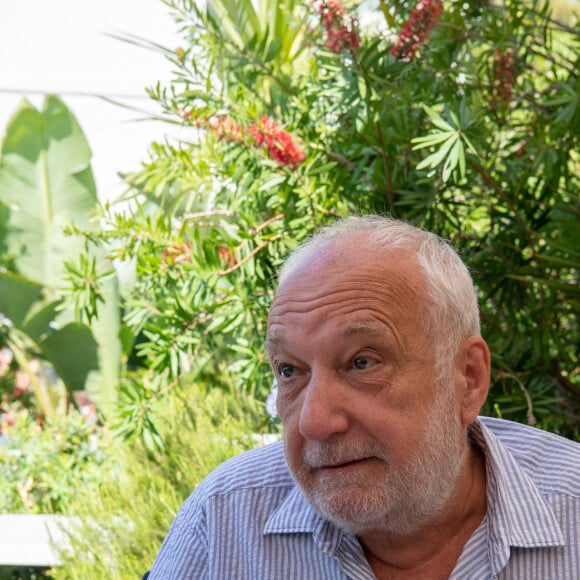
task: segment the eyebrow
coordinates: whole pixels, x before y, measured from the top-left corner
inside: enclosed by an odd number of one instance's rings
[[[348,336],[361,334],[364,335],[382,335],[389,332],[390,329],[383,324],[379,324],[375,322],[364,322],[356,322],[347,326],[344,332],[344,336]]]
[[[267,335],[264,341],[264,345],[267,351],[271,350],[274,347],[286,342],[286,332],[275,332],[277,333]]]
[[[391,331],[387,326],[373,322],[365,322],[361,321],[350,324],[344,329],[343,336],[347,337],[357,335],[372,335],[379,336],[387,334]],[[287,338],[286,332],[282,329],[275,332],[267,336],[264,342],[266,349],[270,349],[286,342]]]

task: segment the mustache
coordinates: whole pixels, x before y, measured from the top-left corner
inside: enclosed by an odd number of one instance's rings
[[[369,441],[364,441],[328,443],[317,443],[302,450],[302,462],[305,467],[315,469],[323,467],[330,467],[370,458],[377,458],[389,464],[389,457],[387,451],[376,441],[371,440]]]

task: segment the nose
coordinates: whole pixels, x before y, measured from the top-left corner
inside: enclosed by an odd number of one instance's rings
[[[310,380],[303,392],[304,396],[300,410],[299,429],[304,439],[314,441],[323,441],[337,434],[345,433],[348,429],[350,422],[347,410],[347,399],[338,380],[328,373],[312,372]]]

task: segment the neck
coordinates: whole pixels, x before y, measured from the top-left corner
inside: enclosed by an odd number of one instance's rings
[[[447,578],[452,571],[464,545],[483,519],[486,511],[485,459],[481,451],[470,446],[454,491],[442,512],[435,517],[428,525],[409,535],[399,534],[395,532],[373,531],[358,536],[368,561],[378,578],[387,577],[411,576],[411,572],[419,573],[419,577],[436,578],[440,576],[433,571],[441,568],[441,577]],[[393,574],[385,574],[390,569]]]

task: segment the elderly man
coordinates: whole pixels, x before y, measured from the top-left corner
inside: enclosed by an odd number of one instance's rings
[[[192,578],[265,580],[384,579],[580,579],[580,444],[516,423],[477,416],[489,390],[489,349],[480,335],[476,296],[469,273],[453,249],[436,236],[394,219],[370,217],[346,219],[322,231],[289,258],[282,271],[269,316],[267,348],[278,387],[277,407],[284,426],[284,441],[234,457],[211,474],[183,504],[154,564],[150,579],[172,580]]]

